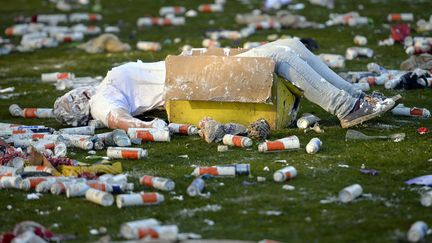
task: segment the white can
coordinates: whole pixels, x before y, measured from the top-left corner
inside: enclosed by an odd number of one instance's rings
[[[149,228],[142,228],[138,230],[138,239],[158,239],[162,241],[175,242],[178,238],[178,234],[179,230],[177,225],[159,225]]]
[[[353,200],[361,195],[363,191],[362,187],[358,184],[354,184],[343,189],[339,192],[339,200],[343,203],[347,203],[353,201]]]
[[[88,13],[73,13],[69,15],[69,21],[72,22],[93,21],[98,21],[102,19],[102,17],[100,14]]]
[[[12,175],[16,175],[19,169],[20,168],[17,168],[9,166],[0,166],[0,175],[6,175],[4,174]]]
[[[252,146],[253,143],[251,139],[247,137],[235,135],[226,134],[223,138],[223,144],[238,147],[248,147]]]
[[[329,67],[332,68],[344,68],[345,66],[345,59],[342,55],[330,54],[321,54],[317,56]]]
[[[276,140],[277,141],[270,141],[262,143],[258,145],[258,151],[261,152],[270,152],[283,151],[300,148],[300,144],[299,140],[297,136],[293,135],[293,136],[288,137]]]
[[[55,195],[66,194],[66,191],[67,187],[77,182],[57,182],[53,184],[52,184],[50,188],[50,190],[51,194]]]
[[[392,13],[388,15],[387,19],[389,22],[400,21],[413,21],[414,19],[414,15],[411,13]]]
[[[205,175],[220,176],[235,176],[236,174],[236,170],[234,165],[229,165],[227,166],[222,166],[202,167],[196,167],[192,173],[192,175],[197,176]]]
[[[136,160],[144,158],[148,156],[148,154],[147,150],[140,148],[117,147],[116,147],[108,147],[107,150],[107,156],[111,158],[122,159],[131,159]]]
[[[428,118],[431,116],[430,111],[424,108],[419,108],[415,107],[411,108],[410,107],[406,107],[402,104],[398,104],[392,111],[393,116],[394,115],[407,116],[424,118]]]
[[[51,174],[53,174],[53,173],[55,169],[53,168],[48,167],[44,166],[26,166],[23,171],[26,172],[43,172]]]
[[[202,4],[198,6],[198,10],[201,12],[208,13],[218,12],[222,12],[223,10],[223,5],[217,4]]]
[[[82,127],[64,128],[59,130],[59,133],[62,134],[66,134],[75,135],[73,134],[80,135],[94,135],[95,133],[95,127],[91,126],[84,126]]]
[[[186,12],[186,8],[181,6],[164,6],[159,9],[159,15],[162,16],[168,15],[171,14],[177,15],[182,14]]]
[[[226,145],[218,145],[217,150],[219,152],[224,152],[228,151],[228,146]]]
[[[58,33],[55,35],[55,39],[60,42],[69,43],[69,42],[82,41],[84,38],[84,34],[80,32],[72,32],[70,33]]]
[[[356,45],[360,45],[362,46],[367,45],[367,38],[364,36],[357,35],[353,38],[355,39],[353,40]]]
[[[409,242],[418,242],[424,238],[427,234],[428,228],[429,228],[427,224],[425,222],[421,221],[417,221],[412,225],[408,231],[407,237]]]
[[[67,153],[67,147],[65,143],[61,142],[57,142],[55,143],[54,152],[54,157],[58,158],[65,157],[66,157]]]
[[[72,73],[68,72],[54,72],[52,73],[45,73],[41,74],[41,78],[42,82],[50,82],[54,83],[58,81],[58,80],[69,79],[74,79],[75,77],[76,76]]]
[[[210,48],[219,47],[221,46],[220,42],[216,40],[208,39],[207,38],[202,41],[202,46],[206,48]]]
[[[153,51],[155,52],[161,50],[161,46],[160,43],[156,42],[146,41],[138,41],[136,45],[137,49],[145,51]]]
[[[425,222],[421,221],[417,221],[411,226],[407,234],[408,241],[413,242],[417,242],[423,239],[427,234],[428,229],[428,225]]]
[[[157,226],[160,224],[157,220],[153,218],[149,218],[149,219],[140,220],[136,221],[128,222],[122,224],[120,230],[121,235],[125,238],[129,240],[135,239],[139,239],[139,230],[141,229],[145,229]]]
[[[98,120],[90,120],[88,124],[90,126],[96,127],[95,128],[95,129],[99,129],[106,128],[105,124],[102,121]]]
[[[423,206],[428,207],[432,206],[432,191],[429,191],[425,193],[421,196],[421,203]]]
[[[139,138],[143,141],[165,142],[170,142],[170,135],[169,130],[153,128],[129,128],[128,130],[128,134],[131,139],[135,138]]]
[[[276,171],[273,175],[273,178],[275,182],[282,182],[295,177],[297,174],[297,170],[292,166],[288,166]]]
[[[86,199],[97,204],[104,206],[111,206],[114,202],[114,198],[112,194],[102,191],[91,188],[87,190],[85,194]]]
[[[150,187],[161,190],[166,191],[172,191],[175,187],[175,182],[170,179],[160,177],[156,177],[145,175],[140,178],[140,184],[145,186]]]
[[[197,127],[194,126],[189,124],[182,124],[174,123],[170,123],[168,126],[169,131],[172,133],[180,134],[185,135],[193,135],[198,134],[198,130]]]
[[[313,154],[317,153],[320,149],[322,145],[322,143],[320,139],[318,138],[312,138],[308,144],[306,145],[306,149],[307,153],[312,154]]]
[[[22,181],[22,178],[19,176],[0,176],[0,188],[5,189],[11,188],[18,189],[19,189]]]
[[[131,206],[155,205],[162,203],[164,201],[164,197],[162,194],[156,193],[146,193],[142,192],[144,193],[126,194],[122,194],[117,196],[116,201],[117,207],[120,208]]]
[[[321,119],[314,115],[309,113],[306,113],[301,116],[303,117],[298,118],[297,123],[297,127],[301,129],[305,129],[312,126]]]
[[[23,115],[23,111],[21,107],[20,108],[17,104],[13,104],[9,106],[9,111],[12,116],[18,117],[22,117]]]
[[[71,146],[85,150],[92,150],[94,146],[93,142],[87,139],[88,138],[70,137],[69,141],[70,141]]]
[[[81,197],[85,196],[87,190],[91,189],[90,188],[86,183],[80,182],[82,183],[75,183],[67,186],[66,191],[66,195],[68,198],[75,197]]]
[[[46,193],[50,191],[52,185],[56,183],[55,181],[44,181],[40,183],[35,187],[35,191],[38,193]]]
[[[31,189],[35,189],[38,184],[44,181],[48,180],[48,178],[51,178],[52,180],[52,177],[28,177],[30,178],[23,179],[20,184],[20,189],[23,190],[27,191]]]

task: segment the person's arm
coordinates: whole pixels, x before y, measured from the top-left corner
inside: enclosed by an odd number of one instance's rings
[[[108,117],[108,127],[112,129],[122,129],[126,131],[130,128],[133,127],[138,128],[136,127],[143,128],[150,128],[154,127],[153,125],[154,121],[148,122],[142,121],[138,119],[131,116],[127,110],[121,109],[117,108],[119,109],[113,109],[109,112]]]

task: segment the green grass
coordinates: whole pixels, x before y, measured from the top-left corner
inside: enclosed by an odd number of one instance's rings
[[[359,126],[358,130],[370,135],[403,132],[407,134],[406,140],[398,143],[384,141],[346,142],[344,138],[346,130],[340,128],[338,120],[317,106],[303,100],[300,112],[313,112],[321,118],[326,133],[322,134],[303,133],[295,127],[273,132],[272,139],[292,135],[298,135],[303,148],[311,138],[317,136],[323,141],[322,151],[315,155],[309,155],[302,149],[290,152],[265,154],[257,153],[255,144],[253,150],[233,149],[225,153],[217,153],[217,144],[208,144],[196,137],[174,137],[170,143],[146,143],[141,146],[149,150],[149,158],[141,161],[122,161],[125,172],[130,173],[139,190],[144,189],[138,185],[138,175],[149,174],[172,178],[176,183],[175,195],[184,195],[184,201],[173,200],[173,195],[164,192],[167,201],[159,206],[119,209],[114,206],[104,208],[82,199],[67,199],[62,196],[45,195],[39,200],[27,202],[25,192],[10,190],[0,191],[0,232],[11,230],[14,224],[24,220],[33,220],[41,223],[57,233],[76,234],[78,242],[93,241],[99,237],[88,234],[90,229],[105,226],[112,238],[119,239],[119,226],[123,222],[145,218],[154,217],[166,224],[177,224],[182,232],[196,232],[205,238],[250,240],[257,241],[265,238],[288,242],[380,242],[405,241],[404,234],[412,223],[420,219],[432,225],[431,209],[420,206],[418,188],[404,185],[404,181],[413,177],[430,174],[432,168],[431,135],[418,135],[415,130],[422,125],[432,128],[432,121],[395,117],[389,114]],[[186,26],[176,27],[135,29],[138,16],[156,15],[160,6],[181,4],[189,8],[196,8],[198,4],[207,1],[124,1],[104,0],[102,13],[104,19],[101,24],[116,24],[119,19],[125,22],[119,37],[134,47],[137,40],[162,41],[179,37],[183,40],[178,44],[164,44],[161,52],[153,53],[134,50],[126,53],[89,55],[75,48],[76,44],[66,44],[54,49],[38,50],[32,53],[16,53],[0,57],[0,84],[2,88],[14,86],[17,91],[26,93],[8,100],[0,100],[0,121],[27,124],[43,124],[57,129],[61,127],[55,120],[26,120],[11,117],[8,111],[9,104],[17,103],[23,107],[51,107],[56,98],[63,93],[46,84],[40,84],[40,74],[59,70],[73,72],[78,76],[104,76],[110,68],[121,63],[138,59],[148,62],[162,60],[167,54],[177,54],[179,47],[185,44],[200,46],[205,30],[218,28],[241,29],[234,21],[235,14],[259,7],[261,1],[252,1],[251,6],[241,5],[239,1],[227,1],[224,13],[201,15],[194,19],[188,19]],[[413,12],[416,19],[429,17],[432,4],[428,1],[393,0],[389,1],[337,1],[335,12],[341,13],[356,10],[361,14],[374,19],[374,26],[352,27],[339,26],[318,30],[306,29],[302,30],[284,29],[276,34],[315,38],[321,47],[317,53],[333,53],[344,54],[346,48],[353,46],[352,39],[357,33],[367,36],[371,47],[376,53],[375,58],[348,61],[345,69],[337,71],[365,70],[368,62],[374,61],[390,69],[398,69],[400,62],[407,58],[401,45],[378,47],[377,41],[388,37],[389,29],[384,25],[387,14],[393,12]],[[185,190],[191,180],[192,165],[211,165],[232,163],[251,163],[253,177],[221,178],[208,180],[206,190],[212,193],[209,199],[187,197]],[[45,1],[3,1],[0,8],[0,26],[2,30],[11,24],[14,16],[56,12],[53,6]],[[320,200],[337,195],[339,189],[358,182],[373,198],[362,198],[346,205],[338,203],[321,204]],[[432,90],[384,91],[387,95],[402,94],[404,105],[431,108]],[[272,182],[272,173],[283,166],[273,161],[283,159],[298,169],[298,176],[288,183],[296,187],[294,191],[283,191],[282,184]],[[310,20],[320,22],[327,20],[329,10],[306,3],[306,8],[298,12]],[[198,212],[192,217],[181,216],[180,210],[202,207],[208,204],[222,206],[219,212]],[[223,43],[234,47],[248,40],[263,40],[274,31],[264,31],[239,42],[224,41]],[[379,176],[362,175],[358,170],[363,165],[381,171]],[[256,176],[264,176],[268,181],[252,186],[242,186],[243,180],[256,181]],[[70,157],[85,162],[86,152],[72,149]],[[382,130],[373,127],[378,123],[400,125],[398,129]],[[281,216],[269,216],[259,213],[268,210],[282,211]],[[215,225],[211,226],[204,223],[204,219],[214,220]],[[136,39],[128,39],[130,32],[136,30]],[[49,215],[40,215],[35,211],[48,211]],[[347,164],[350,168],[341,168],[338,164]],[[190,159],[177,157],[186,153]],[[6,210],[6,205],[13,205],[13,210]],[[358,4],[364,5],[364,10],[358,10]],[[208,26],[209,20],[214,20],[214,25]],[[270,173],[263,170],[266,166],[270,168]],[[76,11],[89,11],[84,7]],[[105,151],[99,151],[98,155],[104,155]]]

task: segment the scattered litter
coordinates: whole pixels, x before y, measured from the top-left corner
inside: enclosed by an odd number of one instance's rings
[[[27,200],[39,200],[42,195],[41,193],[31,193],[26,195]]]
[[[301,129],[305,129],[312,126],[316,123],[320,121],[320,120],[321,119],[314,115],[309,113],[304,113],[297,121],[297,127]]]
[[[183,217],[194,217],[196,213],[201,212],[217,212],[221,210],[222,208],[222,206],[215,204],[207,204],[206,206],[198,208],[190,209],[184,209],[180,210],[178,214]]]
[[[344,164],[338,164],[338,167],[343,168],[348,168],[351,166]]]
[[[189,157],[186,153],[186,155],[180,155],[177,157],[182,158],[189,159]]]
[[[295,190],[295,187],[287,184],[285,185],[284,186],[283,184],[282,189],[290,191]]]
[[[218,145],[217,150],[219,152],[224,152],[228,151],[228,146],[226,145]]]
[[[403,116],[407,116],[421,118],[429,118],[431,115],[430,111],[425,108],[419,108],[415,107],[411,108],[410,107],[406,107],[402,104],[398,104],[392,111],[393,114],[396,115]]]
[[[204,219],[204,223],[205,223],[210,226],[212,226],[216,223],[215,222],[209,219]]]
[[[426,176],[422,176],[411,179],[404,182],[408,185],[419,185],[432,186],[432,175],[424,175]]]
[[[172,199],[173,200],[183,201],[184,199],[183,195],[178,195],[180,196],[173,196]]]
[[[119,52],[130,51],[131,49],[130,45],[126,43],[121,42],[117,36],[113,34],[109,33],[107,33],[100,35],[100,36],[90,40],[89,41],[78,46],[78,48],[85,50],[88,53],[93,53],[91,54],[97,53],[110,52]]]
[[[429,132],[428,128],[424,127],[421,127],[417,129],[417,132],[422,135],[428,133]]]
[[[255,186],[256,184],[256,182],[244,181],[246,180],[242,181],[241,185],[242,183],[242,186]]]
[[[12,205],[8,205],[5,207],[9,210],[12,210],[13,206],[12,208]]]
[[[267,171],[266,172],[270,171],[270,168],[266,166],[263,168],[263,171]]]
[[[359,170],[362,174],[365,174],[375,176],[379,175],[379,171],[372,169],[365,169],[363,168]]]
[[[282,212],[280,211],[272,210],[268,210],[266,211],[262,210],[258,212],[261,213],[259,214],[270,216],[278,216],[282,215]]]
[[[276,160],[273,162],[278,163],[286,164],[287,162],[287,160],[283,159],[279,160]]]
[[[389,139],[395,141],[393,142],[398,142],[404,140],[406,135],[404,134],[406,133],[399,133],[393,134],[386,136],[369,136],[360,132],[355,130],[349,129],[346,134],[345,139],[347,141],[358,140],[362,140],[381,139]]]
[[[352,201],[356,198],[360,196],[363,192],[363,191],[362,187],[358,184],[354,184],[341,190],[339,193],[339,200],[343,203],[347,203]]]
[[[266,178],[265,177],[257,176],[257,182],[265,182],[266,180]]]

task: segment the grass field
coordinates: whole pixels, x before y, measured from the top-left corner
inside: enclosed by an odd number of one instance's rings
[[[302,149],[290,152],[263,154],[257,152],[255,143],[253,150],[233,149],[225,153],[217,153],[217,144],[208,144],[197,137],[174,137],[170,143],[146,143],[141,146],[149,150],[149,158],[141,161],[122,161],[123,167],[138,188],[138,175],[149,174],[172,178],[176,183],[175,195],[165,192],[166,201],[160,206],[119,209],[115,206],[104,208],[83,199],[68,199],[62,196],[43,195],[40,200],[27,201],[25,192],[13,190],[0,190],[0,232],[10,231],[16,223],[25,220],[37,221],[57,233],[75,234],[77,243],[97,240],[100,236],[92,236],[88,230],[104,226],[113,239],[118,240],[120,224],[127,221],[153,217],[167,224],[177,224],[182,232],[196,232],[204,238],[250,240],[272,239],[284,242],[383,242],[406,241],[405,234],[414,221],[421,220],[432,225],[430,210],[419,203],[421,187],[406,186],[403,182],[413,177],[430,174],[432,169],[431,134],[419,135],[415,130],[422,125],[432,129],[431,119],[423,120],[386,115],[356,128],[369,135],[382,135],[405,132],[408,136],[403,142],[373,141],[345,142],[345,130],[340,128],[337,118],[328,114],[318,106],[302,100],[300,112],[312,112],[321,118],[325,130],[323,134],[305,133],[294,127],[272,132],[272,139],[296,134],[300,138]],[[260,7],[261,1],[252,0],[249,6],[234,0],[227,1],[224,13],[202,14],[195,18],[188,19],[185,26],[136,29],[137,17],[157,14],[160,6],[179,5],[196,9],[202,1],[102,0],[103,21],[99,25],[114,25],[122,20],[121,39],[131,44],[133,51],[116,54],[87,54],[76,48],[76,43],[64,44],[57,48],[40,50],[30,53],[16,53],[0,57],[0,88],[14,86],[21,95],[0,101],[0,122],[47,125],[57,129],[61,127],[55,120],[26,120],[11,117],[8,111],[9,104],[16,103],[23,107],[51,107],[57,96],[64,94],[50,85],[40,83],[40,73],[69,70],[79,76],[104,76],[110,68],[124,62],[137,60],[150,61],[162,60],[168,54],[177,54],[180,47],[185,44],[200,47],[205,30],[222,28],[241,29],[234,21],[234,15]],[[321,47],[316,53],[331,53],[344,54],[347,47],[353,46],[352,39],[357,34],[366,35],[371,47],[376,53],[374,58],[348,61],[346,68],[338,71],[365,70],[368,62],[374,61],[390,69],[398,69],[401,62],[407,58],[402,46],[378,47],[377,42],[388,37],[389,33],[385,17],[392,12],[413,12],[416,20],[430,17],[432,4],[429,0],[381,0],[349,1],[337,0],[333,12],[342,13],[355,10],[375,20],[373,25],[358,27],[336,26],[318,30],[310,29],[285,29],[275,33],[315,39]],[[191,180],[192,165],[212,165],[234,163],[251,163],[253,177],[220,178],[208,180],[206,190],[212,194],[209,199],[188,197],[185,191]],[[39,13],[56,13],[54,6],[47,1],[1,0],[0,11],[0,30],[13,24],[13,17],[20,15],[28,16]],[[384,91],[387,95],[402,94],[404,105],[431,108],[432,90]],[[344,187],[356,183],[362,185],[366,195],[348,205],[335,202],[323,204],[319,201],[336,195]],[[293,191],[282,190],[282,184],[272,182],[273,172],[284,166],[274,160],[284,160],[298,169],[298,176],[287,183],[296,187]],[[328,19],[329,9],[305,3],[306,8],[297,12],[310,20],[323,23]],[[177,37],[183,40],[178,44],[164,44],[161,52],[144,52],[135,50],[137,40],[147,40],[165,43]],[[323,141],[322,149],[317,155],[308,155],[303,148],[315,135]],[[247,41],[262,41],[275,31],[262,31],[241,42],[222,41],[224,45],[236,47]],[[189,216],[182,210],[200,208],[208,205],[221,205],[221,210],[214,212],[198,212]],[[380,171],[378,176],[363,175],[358,171],[362,165]],[[86,152],[72,149],[69,157],[85,162]],[[264,176],[268,181],[245,187],[243,181],[256,182],[256,176]],[[378,123],[400,126],[389,130],[377,128]],[[266,215],[266,211],[280,211],[282,215]],[[129,39],[131,31],[136,31],[136,38]],[[183,194],[184,201],[172,198]],[[90,7],[82,7],[79,11],[90,11]],[[206,224],[206,219],[214,221],[214,225]],[[105,155],[105,151],[98,151],[98,155]],[[38,211],[50,212],[42,216]],[[13,210],[6,210],[7,205],[11,205]],[[188,154],[188,159],[179,157]],[[349,165],[348,169],[338,165]],[[269,172],[263,170],[267,165]]]

